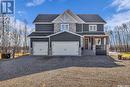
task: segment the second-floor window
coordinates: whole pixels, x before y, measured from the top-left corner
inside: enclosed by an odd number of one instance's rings
[[[89,31],[97,31],[97,25],[89,25]]]
[[[69,31],[69,24],[61,24],[61,31]]]

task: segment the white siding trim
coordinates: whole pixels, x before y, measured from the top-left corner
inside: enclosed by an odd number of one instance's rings
[[[48,37],[56,35],[61,33],[66,32],[76,35],[81,37],[83,36],[78,34],[68,31],[62,31],[55,33],[48,36]]]

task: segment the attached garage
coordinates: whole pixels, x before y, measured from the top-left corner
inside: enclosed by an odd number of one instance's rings
[[[67,42],[61,42],[57,41],[59,42],[52,42],[52,55],[79,55],[79,42],[77,41],[73,41],[69,42],[65,41]]]
[[[67,56],[65,55],[69,56],[67,55],[74,56],[80,56],[81,54],[81,36],[77,34],[71,32],[63,31],[65,32],[60,32],[53,34],[49,35],[46,37],[41,38],[33,37],[30,38],[30,51],[32,55],[42,55],[57,56]]]
[[[48,55],[48,42],[33,42],[33,55]]]
[[[68,32],[64,31],[66,32],[61,32],[57,34],[50,35],[50,47],[52,52],[51,53],[52,56],[58,55],[59,56],[66,56],[64,55],[76,56],[81,55],[81,36],[80,35],[69,32]]]

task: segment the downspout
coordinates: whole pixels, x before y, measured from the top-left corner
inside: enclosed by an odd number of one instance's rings
[[[50,44],[51,46],[50,41],[50,36],[49,39],[48,46],[49,44],[48,48],[49,50],[48,51],[48,55],[51,56],[52,54],[51,53],[51,49]]]
[[[32,47],[34,47],[30,45],[34,45],[33,44],[31,40],[31,37],[29,37],[29,44],[30,42],[29,49],[30,55],[33,55],[33,50]]]

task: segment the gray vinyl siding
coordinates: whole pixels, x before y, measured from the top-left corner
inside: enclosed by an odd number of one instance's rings
[[[79,41],[80,44],[80,41],[81,37],[76,35],[75,35],[65,32],[58,34],[50,37],[50,41],[52,42],[53,41]]]
[[[98,24],[97,27],[97,31],[104,31],[104,25],[102,24]]]
[[[33,48],[33,42],[49,42],[49,38],[31,38],[30,41],[30,45],[31,43],[30,47]]]
[[[89,31],[89,24],[83,24],[83,32]]]
[[[83,27],[82,24],[76,24],[76,32],[89,32],[89,24],[83,24]],[[97,31],[104,31],[104,25],[102,24],[97,24]]]
[[[76,32],[82,32],[82,24],[76,24]]]
[[[36,31],[50,31],[54,32],[54,24],[36,24],[35,27]]]

